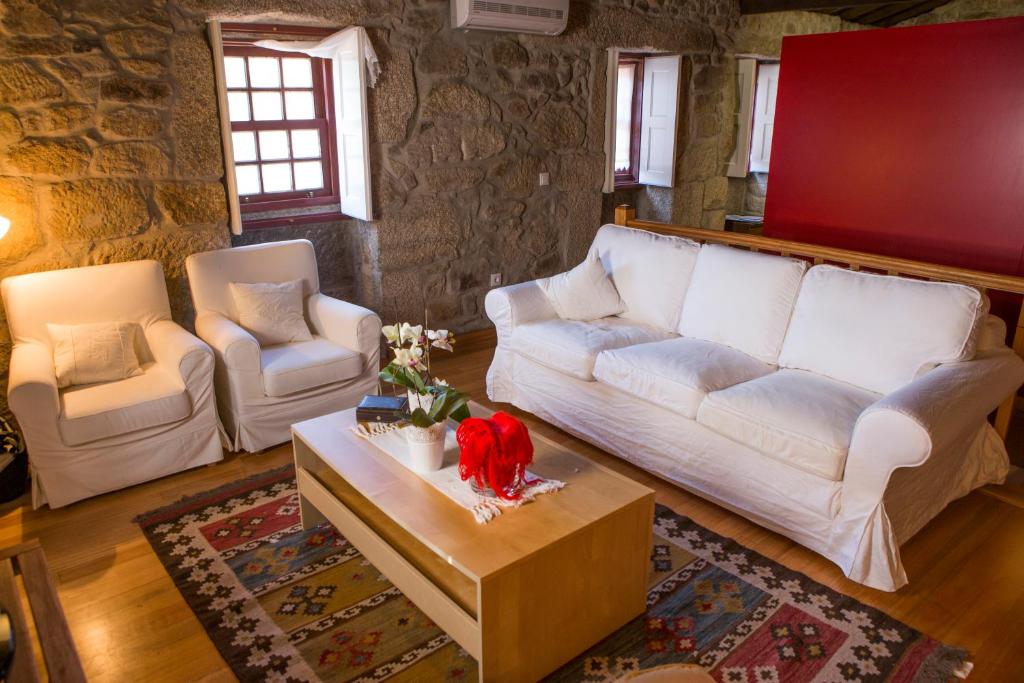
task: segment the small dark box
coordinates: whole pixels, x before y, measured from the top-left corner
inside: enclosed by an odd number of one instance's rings
[[[368,395],[363,397],[356,409],[356,418],[358,422],[373,423],[390,423],[397,422],[408,416],[408,398],[404,396],[390,396]]]

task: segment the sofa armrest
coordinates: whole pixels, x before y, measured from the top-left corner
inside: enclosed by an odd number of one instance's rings
[[[505,344],[517,325],[536,321],[556,318],[557,314],[539,284],[543,280],[535,280],[490,290],[485,297],[485,311],[495,326],[499,345]]]
[[[169,320],[161,320],[145,328],[144,332],[147,342],[157,364],[168,369],[173,369],[187,386],[197,373],[212,372],[213,364],[213,353],[209,346],[177,324]]]
[[[307,298],[308,317],[316,333],[341,346],[361,353],[367,361],[379,357],[381,338],[381,320],[372,310],[318,293]]]
[[[204,312],[197,317],[195,323],[197,335],[212,347],[215,354],[228,370],[239,370],[259,373],[261,371],[260,348],[256,339],[239,325],[220,314],[212,312]]]
[[[37,425],[42,425],[49,429],[55,429],[56,422],[60,414],[60,400],[52,353],[49,347],[41,343],[33,342],[23,342],[14,344],[9,366],[8,393],[7,392],[9,409],[14,413],[22,427],[28,429]]]
[[[1006,397],[1014,393],[1024,382],[1024,361],[1007,348],[979,353],[974,360],[942,365],[879,400],[864,411],[854,428],[844,476],[844,515],[857,513],[846,506],[872,506],[881,501],[891,474],[896,468],[921,466],[935,452],[943,451],[945,446],[964,436],[970,430],[976,430]]]

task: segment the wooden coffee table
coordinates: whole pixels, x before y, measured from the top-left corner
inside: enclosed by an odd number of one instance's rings
[[[537,681],[645,611],[655,492],[537,435],[532,435],[535,451],[532,473],[568,482],[564,490],[544,495],[518,509],[509,509],[486,525],[476,524],[472,515],[371,443],[353,434],[354,408],[296,424],[292,428],[297,481],[304,528],[329,520],[353,545],[425,613],[478,661],[481,681]],[[473,416],[488,416],[491,411],[471,403]]]

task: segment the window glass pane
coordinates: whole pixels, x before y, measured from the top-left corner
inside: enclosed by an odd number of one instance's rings
[[[311,60],[304,58],[286,58],[282,60],[282,64],[284,79],[284,86],[292,88],[304,88],[312,87],[312,81]]]
[[[246,92],[230,92],[227,94],[229,113],[229,119],[232,121],[249,121],[250,117],[248,96]]]
[[[302,120],[315,118],[314,100],[312,91],[290,91],[285,93],[285,97],[287,116],[288,120]]]
[[[289,163],[275,163],[271,164],[265,164],[261,166],[264,191],[265,193],[290,191],[292,188],[292,183],[291,172]]]
[[[314,129],[308,130],[303,129],[292,131],[292,156],[297,159],[306,158],[316,158],[320,157],[320,150],[319,131]]]
[[[235,162],[255,161],[257,159],[255,135],[251,132],[232,132],[232,141],[233,153]]]
[[[276,88],[280,87],[280,74],[279,59],[274,57],[251,57],[248,59],[249,65],[249,73],[251,81],[251,87],[256,88]]]
[[[259,136],[260,155],[262,160],[269,160],[288,159],[290,155],[289,150],[288,135],[287,131],[260,131]]]
[[[224,62],[226,88],[246,88],[246,80],[244,58],[240,57],[225,57]]]
[[[295,181],[295,190],[304,190],[319,189],[323,187],[323,171],[321,161],[307,161],[305,162],[299,162],[294,164]]]
[[[281,120],[283,116],[281,96],[280,92],[252,92],[253,116],[255,121]]]
[[[260,194],[260,186],[258,168],[256,165],[247,165],[243,166],[235,166],[237,188],[239,196]]]
[[[625,65],[620,64],[618,68],[616,108],[616,120],[614,162],[614,170],[629,170],[631,163],[630,156],[632,128],[632,107],[634,86],[635,66],[631,64]]]

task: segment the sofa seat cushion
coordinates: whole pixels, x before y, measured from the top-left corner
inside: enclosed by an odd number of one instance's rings
[[[267,396],[278,397],[354,378],[362,372],[363,362],[361,354],[335,344],[317,335],[312,340],[262,348],[261,361],[264,389]]]
[[[805,371],[784,369],[707,395],[698,411],[698,422],[765,455],[810,473],[835,481],[842,480],[850,440],[857,419],[865,409],[879,399],[880,395],[854,386]]]
[[[587,322],[556,319],[518,325],[509,340],[509,348],[534,361],[586,381],[594,381],[593,371],[597,357],[602,351],[673,338],[676,334],[658,328],[617,317],[610,317]]]
[[[677,338],[662,341],[603,351],[598,355],[593,374],[597,380],[637,397],[651,402],[691,419],[696,417],[699,406],[708,393],[757,378],[774,371],[775,367],[727,346],[697,339]]]
[[[58,424],[62,440],[67,446],[76,446],[180,421],[190,417],[192,409],[191,401],[182,381],[163,370],[155,362],[142,366],[142,374],[117,381],[71,387],[61,392],[61,412]]]

